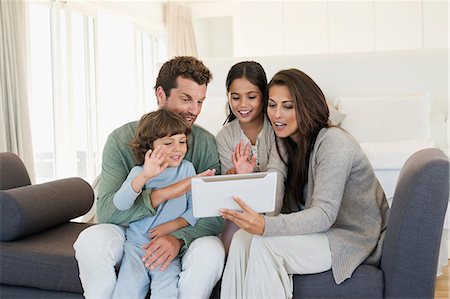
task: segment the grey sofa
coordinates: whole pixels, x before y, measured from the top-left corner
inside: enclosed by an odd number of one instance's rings
[[[79,178],[72,178],[54,181],[32,186],[27,172],[20,158],[11,153],[0,153],[0,292],[0,298],[83,298],[77,263],[74,257],[73,244],[80,232],[91,224],[70,222],[70,220],[86,213],[91,208],[94,198],[92,189],[88,183]]]
[[[0,236],[0,298],[82,298],[82,291],[72,245],[78,235],[89,224],[69,223],[69,219],[87,212],[92,204],[93,198],[92,190],[88,184],[80,179],[62,180],[40,185],[31,186],[24,166],[16,168],[21,160],[8,154],[0,153],[0,189],[9,189],[0,193],[0,219],[1,223]],[[395,193],[386,235],[380,266],[362,265],[358,267],[351,277],[340,285],[335,285],[331,271],[312,275],[294,275],[294,298],[433,298],[439,248],[445,213],[449,197],[449,160],[442,151],[435,149],[426,149],[416,153],[406,162],[400,175]],[[220,292],[220,283],[214,290],[212,297],[217,298]],[[10,159],[15,160],[12,166],[5,166]],[[10,207],[12,201],[16,206]],[[24,217],[17,221],[18,216]],[[13,226],[10,221],[16,221]]]
[[[449,160],[441,150],[435,149],[426,149],[415,153],[406,162],[402,169],[396,187],[381,258],[381,265],[377,267],[363,264],[356,269],[351,278],[338,285],[334,283],[331,271],[312,275],[294,275],[294,298],[433,298],[440,245],[444,219],[449,199]]]

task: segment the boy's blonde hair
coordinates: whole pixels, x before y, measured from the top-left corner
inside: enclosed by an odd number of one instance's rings
[[[143,165],[145,160],[145,154],[149,149],[153,149],[153,142],[158,139],[163,137],[176,135],[179,134],[184,134],[187,136],[191,131],[185,120],[178,114],[172,111],[165,109],[159,109],[159,110],[145,114],[142,117],[138,123],[134,138],[131,140],[130,145],[134,155],[137,165]]]

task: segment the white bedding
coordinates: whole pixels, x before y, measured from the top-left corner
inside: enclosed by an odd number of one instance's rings
[[[373,97],[338,97],[337,102],[338,110],[347,115],[340,125],[347,130],[360,142],[386,142],[427,140],[431,138],[429,120],[431,95],[427,93],[419,96],[395,96]]]
[[[397,181],[400,173],[400,169],[393,169],[389,170],[375,170],[375,176],[376,174],[378,180],[384,191],[390,207],[392,206],[392,201],[395,190],[396,184]]]
[[[361,148],[368,158],[375,170],[384,170],[401,169],[408,158],[414,153],[422,149],[433,147],[434,143],[430,140],[419,140],[415,141],[407,141],[385,142],[370,142],[360,143]]]
[[[368,158],[383,189],[390,205],[392,204],[392,200],[400,171],[407,159],[414,153],[422,149],[432,147],[434,143],[431,141],[405,141],[401,142],[386,142],[364,143],[359,144]]]

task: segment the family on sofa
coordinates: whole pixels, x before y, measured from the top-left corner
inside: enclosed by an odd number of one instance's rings
[[[129,232],[134,223],[149,219],[158,225],[141,228],[140,234],[150,236],[144,245],[133,243],[140,260],[134,259],[131,266],[145,271],[119,273],[120,284],[131,281],[136,282],[121,290],[120,295],[141,297],[149,288],[153,296],[163,297],[170,292],[175,297],[207,298],[218,281],[222,278],[221,297],[272,297],[289,298],[293,296],[292,274],[311,274],[331,270],[336,284],[342,284],[362,264],[379,264],[389,210],[386,199],[369,162],[357,142],[345,131],[330,124],[327,103],[322,91],[309,76],[297,69],[281,70],[268,83],[263,67],[255,62],[240,62],[231,68],[226,81],[229,113],[226,124],[215,140],[214,136],[194,123],[201,109],[212,74],[202,62],[192,57],[176,57],[163,64],[155,84],[155,91],[160,109],[169,110],[181,115],[187,124],[186,131],[169,130],[167,135],[143,143],[137,152],[130,145],[139,132],[153,127],[140,121],[127,124],[113,131],[105,143],[97,204],[98,224],[85,229],[74,243],[85,298],[111,298],[115,292],[117,279],[116,268],[127,260],[127,245],[133,235]],[[245,205],[245,198],[234,198],[242,212],[225,209],[220,211],[222,217],[201,218],[191,222],[189,194],[191,176],[186,175],[152,188],[146,188],[147,184],[172,168],[180,167],[183,157],[192,164],[199,176],[217,173],[247,173],[257,171],[276,171],[279,178],[276,211],[269,215],[258,214]],[[167,208],[162,203],[181,198],[187,210],[171,216],[170,221],[183,221],[182,228],[172,231],[174,227],[158,221]],[[171,271],[180,279],[177,283],[163,287],[168,280],[160,274],[153,280],[153,273]],[[118,209],[118,191],[127,188],[127,207]],[[178,138],[190,130],[188,138]]]

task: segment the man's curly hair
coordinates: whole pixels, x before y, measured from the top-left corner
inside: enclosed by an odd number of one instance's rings
[[[207,84],[211,81],[213,77],[210,71],[203,63],[203,62],[192,56],[178,56],[164,63],[161,68],[158,75],[154,89],[156,90],[158,86],[162,87],[167,97],[169,97],[171,89],[177,88],[177,84],[176,79],[180,76],[184,78],[193,80],[195,82],[200,85]]]
[[[138,123],[134,138],[131,140],[130,145],[136,161],[137,165],[143,165],[145,160],[145,155],[148,150],[153,148],[153,142],[160,138],[181,134],[189,135],[191,131],[186,122],[180,115],[172,111],[165,109],[159,109],[159,110],[145,114],[142,117]]]

